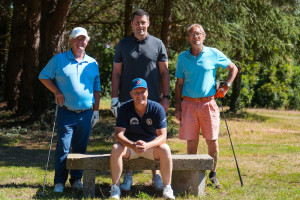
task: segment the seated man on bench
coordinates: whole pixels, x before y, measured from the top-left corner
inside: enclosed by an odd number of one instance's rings
[[[121,192],[119,187],[121,174],[123,169],[123,159],[126,160],[135,159],[141,157],[148,159],[160,161],[160,168],[163,180],[164,188],[163,193],[164,199],[175,199],[171,186],[172,166],[172,160],[170,148],[166,143],[167,133],[167,122],[165,112],[161,105],[153,101],[147,99],[148,95],[148,90],[146,81],[140,78],[137,78],[132,81],[130,94],[133,100],[129,100],[121,106],[118,114],[115,131],[115,143],[112,148],[111,153],[110,164],[112,179],[111,194],[111,198],[116,199],[120,199]]]

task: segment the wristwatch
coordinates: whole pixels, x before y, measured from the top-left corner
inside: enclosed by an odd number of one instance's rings
[[[166,99],[170,100],[170,95],[169,94],[167,95],[163,95],[163,98],[168,98]]]

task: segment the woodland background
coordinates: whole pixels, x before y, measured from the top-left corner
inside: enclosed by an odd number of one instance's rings
[[[0,101],[8,103],[6,109],[12,110],[17,114],[28,114],[32,117],[38,117],[49,108],[53,108],[54,96],[38,81],[38,75],[41,70],[54,55],[69,49],[68,36],[71,30],[78,25],[86,28],[91,38],[87,48],[87,54],[95,58],[99,64],[102,92],[102,97],[110,97],[111,75],[113,60],[114,50],[119,40],[126,36],[131,34],[130,18],[133,11],[140,7],[150,13],[150,22],[149,33],[161,39],[168,49],[171,90],[171,97],[174,97],[176,59],[179,53],[190,47],[186,38],[186,29],[190,24],[197,23],[202,24],[206,32],[206,38],[204,45],[217,48],[226,54],[239,68],[239,72],[225,100],[231,111],[236,112],[244,108],[300,109],[300,80],[299,37],[300,33],[299,0],[171,0],[42,0],[0,0]],[[218,80],[224,80],[227,75],[227,70],[219,70],[218,75]],[[172,106],[175,98],[171,98]]]

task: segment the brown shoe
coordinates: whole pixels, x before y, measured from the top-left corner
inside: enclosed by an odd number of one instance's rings
[[[216,177],[212,177],[211,179],[210,177],[210,180],[212,184],[215,188],[220,189],[221,185],[217,179]]]

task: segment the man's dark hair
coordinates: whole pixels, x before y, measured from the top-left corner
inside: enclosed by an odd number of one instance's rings
[[[144,14],[147,18],[149,22],[149,14],[145,11],[142,9],[138,9],[134,12],[133,13],[131,17],[131,21],[133,21],[133,20],[136,15],[139,16],[144,16]]]

